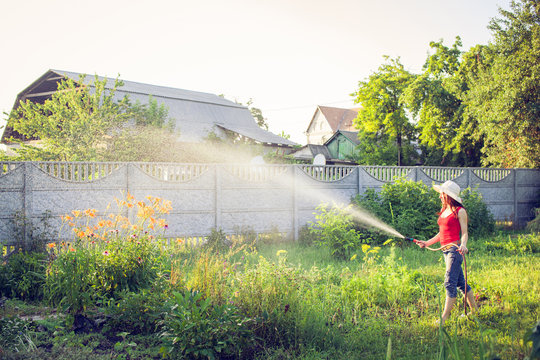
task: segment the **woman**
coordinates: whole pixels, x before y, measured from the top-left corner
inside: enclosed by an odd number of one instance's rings
[[[438,192],[442,203],[442,207],[438,217],[439,233],[427,241],[415,241],[422,248],[435,244],[440,241],[442,248],[446,266],[445,282],[446,294],[445,307],[442,316],[442,325],[449,317],[452,309],[456,302],[458,287],[462,293],[466,293],[467,302],[472,310],[476,310],[477,307],[472,290],[465,282],[464,275],[461,266],[463,259],[463,254],[468,252],[467,246],[468,236],[468,218],[466,210],[462,205],[462,200],[459,195],[460,193],[460,187],[454,181],[447,181],[439,186],[435,184],[434,189]]]

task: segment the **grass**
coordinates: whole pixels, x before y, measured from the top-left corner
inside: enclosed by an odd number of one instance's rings
[[[260,244],[253,249],[246,247],[216,253],[184,251],[168,258],[174,269],[161,279],[165,286],[176,289],[191,288],[201,291],[218,304],[231,302],[255,321],[252,329],[258,338],[243,354],[244,358],[265,359],[489,359],[496,355],[504,359],[524,359],[530,350],[523,341],[524,334],[540,320],[540,258],[538,250],[539,235],[504,232],[483,238],[470,240],[470,253],[467,258],[469,282],[478,298],[480,309],[474,316],[459,317],[463,310],[461,300],[442,332],[436,324],[444,297],[444,264],[440,253],[433,253],[414,246],[394,247],[387,245],[367,256],[360,248],[348,261],[335,261],[327,249],[287,242]],[[3,318],[40,314],[39,318],[30,323],[28,335],[35,347],[20,347],[17,352],[12,346],[0,348],[0,359],[66,359],[76,358],[99,359],[158,359],[161,343],[157,333],[139,334],[122,333],[123,329],[117,326],[113,331],[100,330],[77,334],[72,331],[64,316],[59,316],[42,303],[30,304],[9,298],[3,310]],[[163,309],[152,309],[158,313]]]

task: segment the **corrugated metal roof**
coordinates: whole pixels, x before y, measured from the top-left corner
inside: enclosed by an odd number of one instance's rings
[[[248,108],[213,94],[188,90],[122,80],[124,85],[116,90],[115,98],[120,99],[128,94],[131,101],[143,103],[147,103],[150,95],[160,104],[164,104],[168,109],[168,116],[175,121],[176,129],[180,131],[179,141],[198,142],[206,138],[212,132],[216,132],[219,136],[220,130],[216,131],[216,125],[233,131],[259,142],[293,146],[295,143],[270,132],[261,129],[256,123]],[[79,81],[81,73],[72,72],[61,70],[50,70],[19,94],[18,99],[37,86],[39,82],[51,77],[55,74],[69,78],[75,81]],[[100,81],[107,80],[107,87],[112,88],[116,79],[97,76]],[[84,83],[91,86],[95,79],[93,75],[86,75]]]

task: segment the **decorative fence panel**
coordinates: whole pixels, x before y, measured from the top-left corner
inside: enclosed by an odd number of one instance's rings
[[[50,212],[53,226],[60,227],[60,216],[75,210],[94,208],[103,214],[109,203],[130,193],[139,200],[149,195],[172,201],[173,209],[167,218],[169,225],[166,236],[199,239],[208,235],[214,227],[230,235],[247,228],[258,233],[273,232],[291,233],[296,239],[300,227],[313,220],[316,207],[322,202],[348,203],[352,197],[370,188],[377,189],[399,177],[425,182],[426,186],[452,179],[463,188],[471,187],[479,191],[497,220],[511,222],[520,227],[533,217],[533,208],[538,205],[540,185],[540,169],[500,169],[421,167],[349,166],[281,165],[183,164],[160,163],[92,163],[56,162],[0,162],[0,243],[12,245],[17,237],[28,236],[29,227],[15,226],[17,215],[36,227],[46,212]]]

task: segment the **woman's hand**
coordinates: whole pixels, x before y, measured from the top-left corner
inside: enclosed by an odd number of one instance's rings
[[[463,254],[467,254],[468,252],[468,251],[467,247],[463,244],[460,245],[458,250]]]
[[[427,246],[426,243],[426,241],[416,240],[415,241],[415,242],[419,247],[424,248]]]

